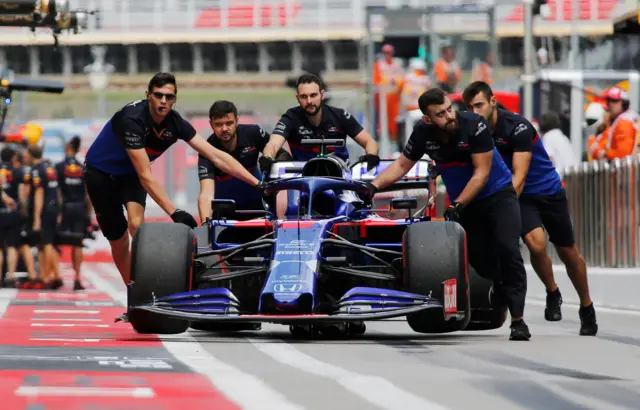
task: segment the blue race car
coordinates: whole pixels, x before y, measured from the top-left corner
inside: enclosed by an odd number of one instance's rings
[[[394,198],[387,209],[376,209],[358,196],[367,193],[365,181],[372,179],[393,161],[383,159],[376,169],[368,172],[364,163],[357,163],[350,167],[334,155],[325,155],[326,146],[337,145],[340,140],[309,140],[304,143],[322,145],[321,155],[306,162],[275,162],[267,178],[267,194],[288,193],[288,207],[285,219],[277,219],[269,210],[237,211],[232,200],[213,200],[213,218],[194,230],[178,223],[144,223],[133,239],[131,271],[132,283],[128,290],[128,311],[124,317],[138,333],[172,334],[185,332],[189,327],[200,330],[258,330],[264,322],[288,325],[292,334],[334,333],[363,334],[366,321],[405,317],[413,330],[422,333],[442,333],[463,330],[482,330],[500,328],[506,319],[506,307],[492,297],[492,282],[477,275],[468,264],[464,229],[455,222],[433,221],[421,211],[416,211],[416,198]],[[431,162],[420,159],[404,178],[385,190],[430,189]],[[408,218],[395,219],[380,216],[396,210],[410,211]],[[255,219],[246,219],[247,212],[255,215]]]

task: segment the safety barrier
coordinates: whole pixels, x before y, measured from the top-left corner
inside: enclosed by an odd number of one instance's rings
[[[583,163],[576,167],[567,168],[564,172],[571,217],[573,222],[577,245],[588,265],[593,266],[623,268],[640,267],[638,239],[639,205],[637,184],[640,179],[640,155],[633,155],[621,159],[617,158],[611,161],[603,160]],[[558,260],[554,250],[550,249],[554,259]]]

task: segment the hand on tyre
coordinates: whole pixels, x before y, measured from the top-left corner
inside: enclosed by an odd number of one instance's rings
[[[371,204],[374,196],[378,192],[378,188],[376,186],[369,182],[365,183],[367,191],[366,192],[361,194],[362,199],[369,204]]]
[[[459,222],[463,207],[464,206],[460,203],[456,203],[454,202],[445,210],[444,215],[444,219],[447,221]]]
[[[364,155],[359,158],[359,162],[367,162],[367,171],[369,171],[377,167],[377,166],[380,162],[380,157],[376,154],[368,154]]]
[[[197,223],[191,214],[185,211],[180,209],[176,209],[176,211],[171,215],[171,219],[176,223],[181,223],[186,225],[193,229],[197,227]]]

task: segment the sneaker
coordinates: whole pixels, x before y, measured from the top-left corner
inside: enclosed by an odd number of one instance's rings
[[[74,291],[78,291],[85,290],[85,289],[82,284],[80,280],[75,280],[74,283],[74,288],[73,286]]]
[[[520,341],[528,341],[531,337],[529,329],[527,325],[522,318],[516,321],[512,321],[510,327],[511,331],[509,340]]]
[[[562,318],[561,308],[562,302],[562,296],[558,288],[552,292],[547,291],[546,304],[544,315],[547,321],[560,321]]]
[[[596,319],[596,315],[593,303],[586,307],[581,306],[579,310],[579,314],[581,325],[579,334],[585,336],[596,336],[598,329],[598,325]]]

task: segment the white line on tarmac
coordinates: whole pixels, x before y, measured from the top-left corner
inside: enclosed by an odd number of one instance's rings
[[[320,361],[302,352],[296,348],[286,343],[263,343],[256,340],[249,339],[252,344],[265,354],[279,362],[305,372],[335,381],[349,391],[378,407],[391,410],[417,409],[428,410],[446,410],[446,407],[401,389],[382,377],[356,373],[331,364]]]
[[[98,397],[96,396],[107,397],[121,397],[144,398],[151,398],[155,396],[154,390],[148,387],[126,388],[110,388],[88,387],[72,387],[50,386],[20,386],[15,393],[19,396],[35,397],[50,396],[74,396],[78,397],[83,396]]]
[[[202,348],[194,338],[186,334],[179,335],[181,340],[176,342],[161,339],[165,347],[173,356],[210,380],[214,387],[218,389],[230,399],[247,410],[265,410],[269,409],[280,410],[301,410],[305,408],[290,401],[281,393],[269,387],[259,378],[253,375],[245,373],[221,361]],[[124,286],[117,288],[109,281],[101,277],[94,269],[87,267],[84,272],[85,278],[91,281],[95,287],[103,291],[115,300],[126,306],[126,294]],[[112,274],[117,274],[114,267],[107,265],[101,265]]]

